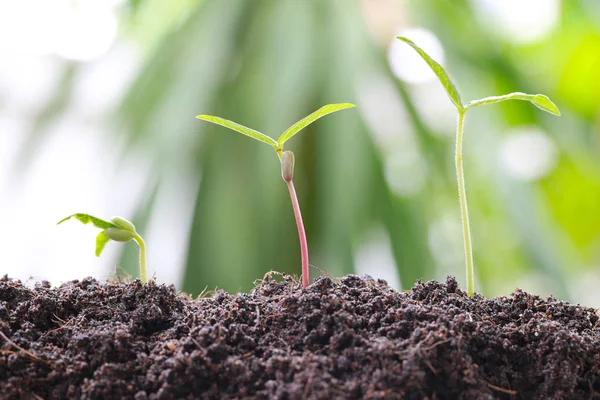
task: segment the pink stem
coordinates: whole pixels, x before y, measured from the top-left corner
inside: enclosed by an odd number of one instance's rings
[[[305,287],[309,285],[309,268],[308,249],[306,236],[301,213],[295,189],[291,179],[288,181],[286,181],[289,190],[294,212],[295,217],[298,229],[301,250],[302,270],[302,282]]]

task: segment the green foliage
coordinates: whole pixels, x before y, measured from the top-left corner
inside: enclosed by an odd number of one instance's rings
[[[520,100],[529,101],[542,110],[560,116],[560,112],[556,106],[547,96],[540,94],[529,94],[516,92],[500,96],[487,97],[482,99],[469,102],[466,106],[462,105],[458,91],[441,65],[435,61],[426,53],[412,41],[404,37],[396,37],[411,46],[426,62],[431,68],[442,84],[453,103],[457,109],[459,115],[457,123],[456,136],[456,154],[455,158],[458,186],[459,202],[460,206],[464,245],[467,282],[467,291],[470,296],[474,295],[474,268],[470,226],[464,178],[463,157],[462,145],[463,141],[464,120],[467,110],[477,106],[497,103],[509,100]]]
[[[297,122],[290,127],[278,138],[277,143],[282,150],[284,143],[304,128],[318,119],[328,114],[345,109],[355,107],[355,104],[343,103],[341,104],[330,104],[322,107],[301,120]]]
[[[497,103],[509,100],[518,100],[529,101],[540,109],[549,113],[560,116],[560,112],[556,106],[547,96],[540,94],[535,94],[535,95],[518,92],[512,93],[500,96],[492,96],[469,102],[464,109],[467,109],[482,105]]]
[[[268,136],[260,132],[256,131],[252,129],[228,120],[219,117],[207,115],[197,115],[196,118],[210,122],[225,127],[243,134],[252,138],[273,146],[277,150],[279,147],[277,142]]]
[[[344,103],[340,104],[330,104],[322,107],[294,124],[281,134],[277,141],[262,133],[234,122],[216,116],[204,115],[199,115],[195,117],[233,130],[272,146],[280,157],[283,150],[284,143],[308,125],[320,118],[328,114],[345,109],[355,107],[355,104]]]
[[[105,231],[102,231],[97,235],[96,240],[96,244],[95,253],[96,257],[100,257],[101,254],[105,246],[110,240],[108,236],[106,235]]]
[[[459,112],[463,112],[463,107],[459,93],[455,86],[442,66],[434,60],[411,40],[405,37],[398,36],[398,39],[410,45],[414,49],[416,50],[430,67],[438,78],[442,84],[451,100]]]
[[[95,253],[98,258],[100,256],[106,244],[111,240],[119,242],[128,242],[132,240],[136,241],[140,248],[140,277],[143,282],[147,282],[147,272],[145,243],[140,235],[136,231],[135,226],[129,221],[120,217],[113,217],[110,222],[84,213],[77,213],[64,218],[57,223],[57,225],[62,223],[72,218],[76,219],[84,224],[92,223],[96,227],[103,230],[97,235]]]
[[[87,214],[80,213],[76,213],[65,218],[59,221],[57,225],[62,223],[72,218],[74,218],[84,224],[92,223],[96,227],[101,229],[114,228],[119,227],[111,222],[100,219]]]

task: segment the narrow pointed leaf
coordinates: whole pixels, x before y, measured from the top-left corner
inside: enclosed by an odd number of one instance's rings
[[[419,53],[419,54],[431,68],[442,84],[451,100],[460,113],[464,108],[461,102],[459,93],[455,86],[442,66],[434,60],[416,44],[408,38],[399,36],[398,39],[406,43]]]
[[[102,231],[97,235],[96,240],[96,247],[95,254],[98,258],[100,256],[106,244],[110,240],[106,235],[104,231]]]
[[[466,108],[470,108],[482,105],[497,103],[509,100],[518,100],[529,101],[542,110],[555,115],[560,115],[560,112],[556,105],[546,96],[541,94],[529,94],[518,92],[517,92],[499,96],[494,96],[472,101],[467,104]]]
[[[341,103],[339,104],[330,104],[322,107],[308,116],[297,122],[290,127],[279,137],[277,142],[280,148],[285,142],[297,133],[308,125],[320,118],[328,114],[345,109],[355,107],[355,104],[345,103]]]
[[[276,141],[268,136],[262,133],[229,120],[224,119],[219,117],[207,115],[197,115],[196,118],[210,122],[233,130],[260,141],[268,144],[276,148],[278,145]]]
[[[114,228],[118,227],[118,226],[108,221],[103,220],[92,216],[88,214],[81,213],[77,213],[69,216],[61,220],[56,224],[60,224],[72,218],[76,219],[84,224],[91,223],[96,227],[101,229]]]

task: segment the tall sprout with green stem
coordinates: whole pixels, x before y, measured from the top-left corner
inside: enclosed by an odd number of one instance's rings
[[[459,93],[455,86],[442,66],[434,60],[411,40],[405,37],[396,37],[412,47],[425,61],[433,71],[442,84],[448,95],[458,112],[456,136],[455,160],[462,225],[466,267],[467,291],[470,296],[474,296],[474,268],[472,246],[468,211],[463,164],[463,131],[466,113],[470,109],[481,105],[492,104],[510,100],[520,100],[529,101],[538,108],[551,114],[560,115],[558,108],[547,96],[540,94],[529,94],[516,92],[504,95],[487,97],[469,102],[465,106],[461,101]]]
[[[283,151],[284,143],[291,138],[301,130],[318,119],[328,114],[355,106],[346,102],[341,104],[332,104],[326,105],[297,122],[291,126],[281,134],[277,140],[275,140],[265,134],[228,120],[219,117],[207,115],[199,115],[195,117],[230,129],[272,146],[276,152],[280,160],[281,164],[282,177],[287,184],[292,204],[298,231],[301,251],[302,273],[302,282],[305,287],[309,285],[309,260],[307,240],[299,204],[293,182],[294,158],[294,154],[290,151]]]
[[[95,253],[98,258],[100,256],[106,244],[111,240],[119,242],[128,242],[133,240],[138,244],[140,251],[139,261],[140,265],[140,278],[142,282],[147,283],[146,245],[142,237],[138,234],[134,225],[129,221],[120,217],[113,217],[110,221],[106,221],[88,214],[78,213],[69,216],[56,223],[60,224],[72,218],[74,218],[84,224],[91,223],[96,227],[103,230],[96,236],[96,248]]]

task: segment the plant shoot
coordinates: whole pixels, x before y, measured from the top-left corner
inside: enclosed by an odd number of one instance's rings
[[[458,111],[455,152],[455,162],[458,185],[458,189],[462,226],[466,267],[467,287],[467,291],[470,296],[474,296],[474,267],[469,219],[463,165],[463,132],[466,113],[469,109],[477,106],[497,103],[509,100],[518,100],[529,101],[534,105],[542,110],[555,115],[561,115],[555,104],[547,96],[540,94],[529,94],[516,92],[500,96],[492,96],[472,101],[464,105],[461,101],[459,93],[455,86],[442,66],[431,58],[424,51],[408,38],[402,37],[396,37],[400,40],[403,41],[412,47],[425,61],[428,64],[444,87],[450,99]]]
[[[345,103],[340,104],[330,104],[322,107],[291,126],[281,134],[277,140],[275,140],[268,136],[262,133],[228,120],[219,117],[207,115],[199,115],[195,117],[233,130],[269,145],[276,151],[281,163],[282,176],[288,187],[296,221],[300,242],[302,266],[302,282],[305,287],[309,285],[309,261],[307,241],[299,204],[293,183],[294,155],[291,151],[283,151],[284,143],[308,125],[320,118],[328,114],[345,109],[355,107],[353,104]]]
[[[106,244],[111,240],[119,242],[128,242],[133,240],[138,244],[140,251],[140,278],[142,282],[147,283],[146,247],[144,240],[137,232],[134,225],[129,221],[120,217],[113,217],[110,222],[92,216],[88,214],[78,213],[69,216],[56,223],[60,224],[72,218],[76,219],[84,224],[91,223],[96,227],[103,230],[96,236],[96,248],[95,253],[98,258],[100,256]]]

